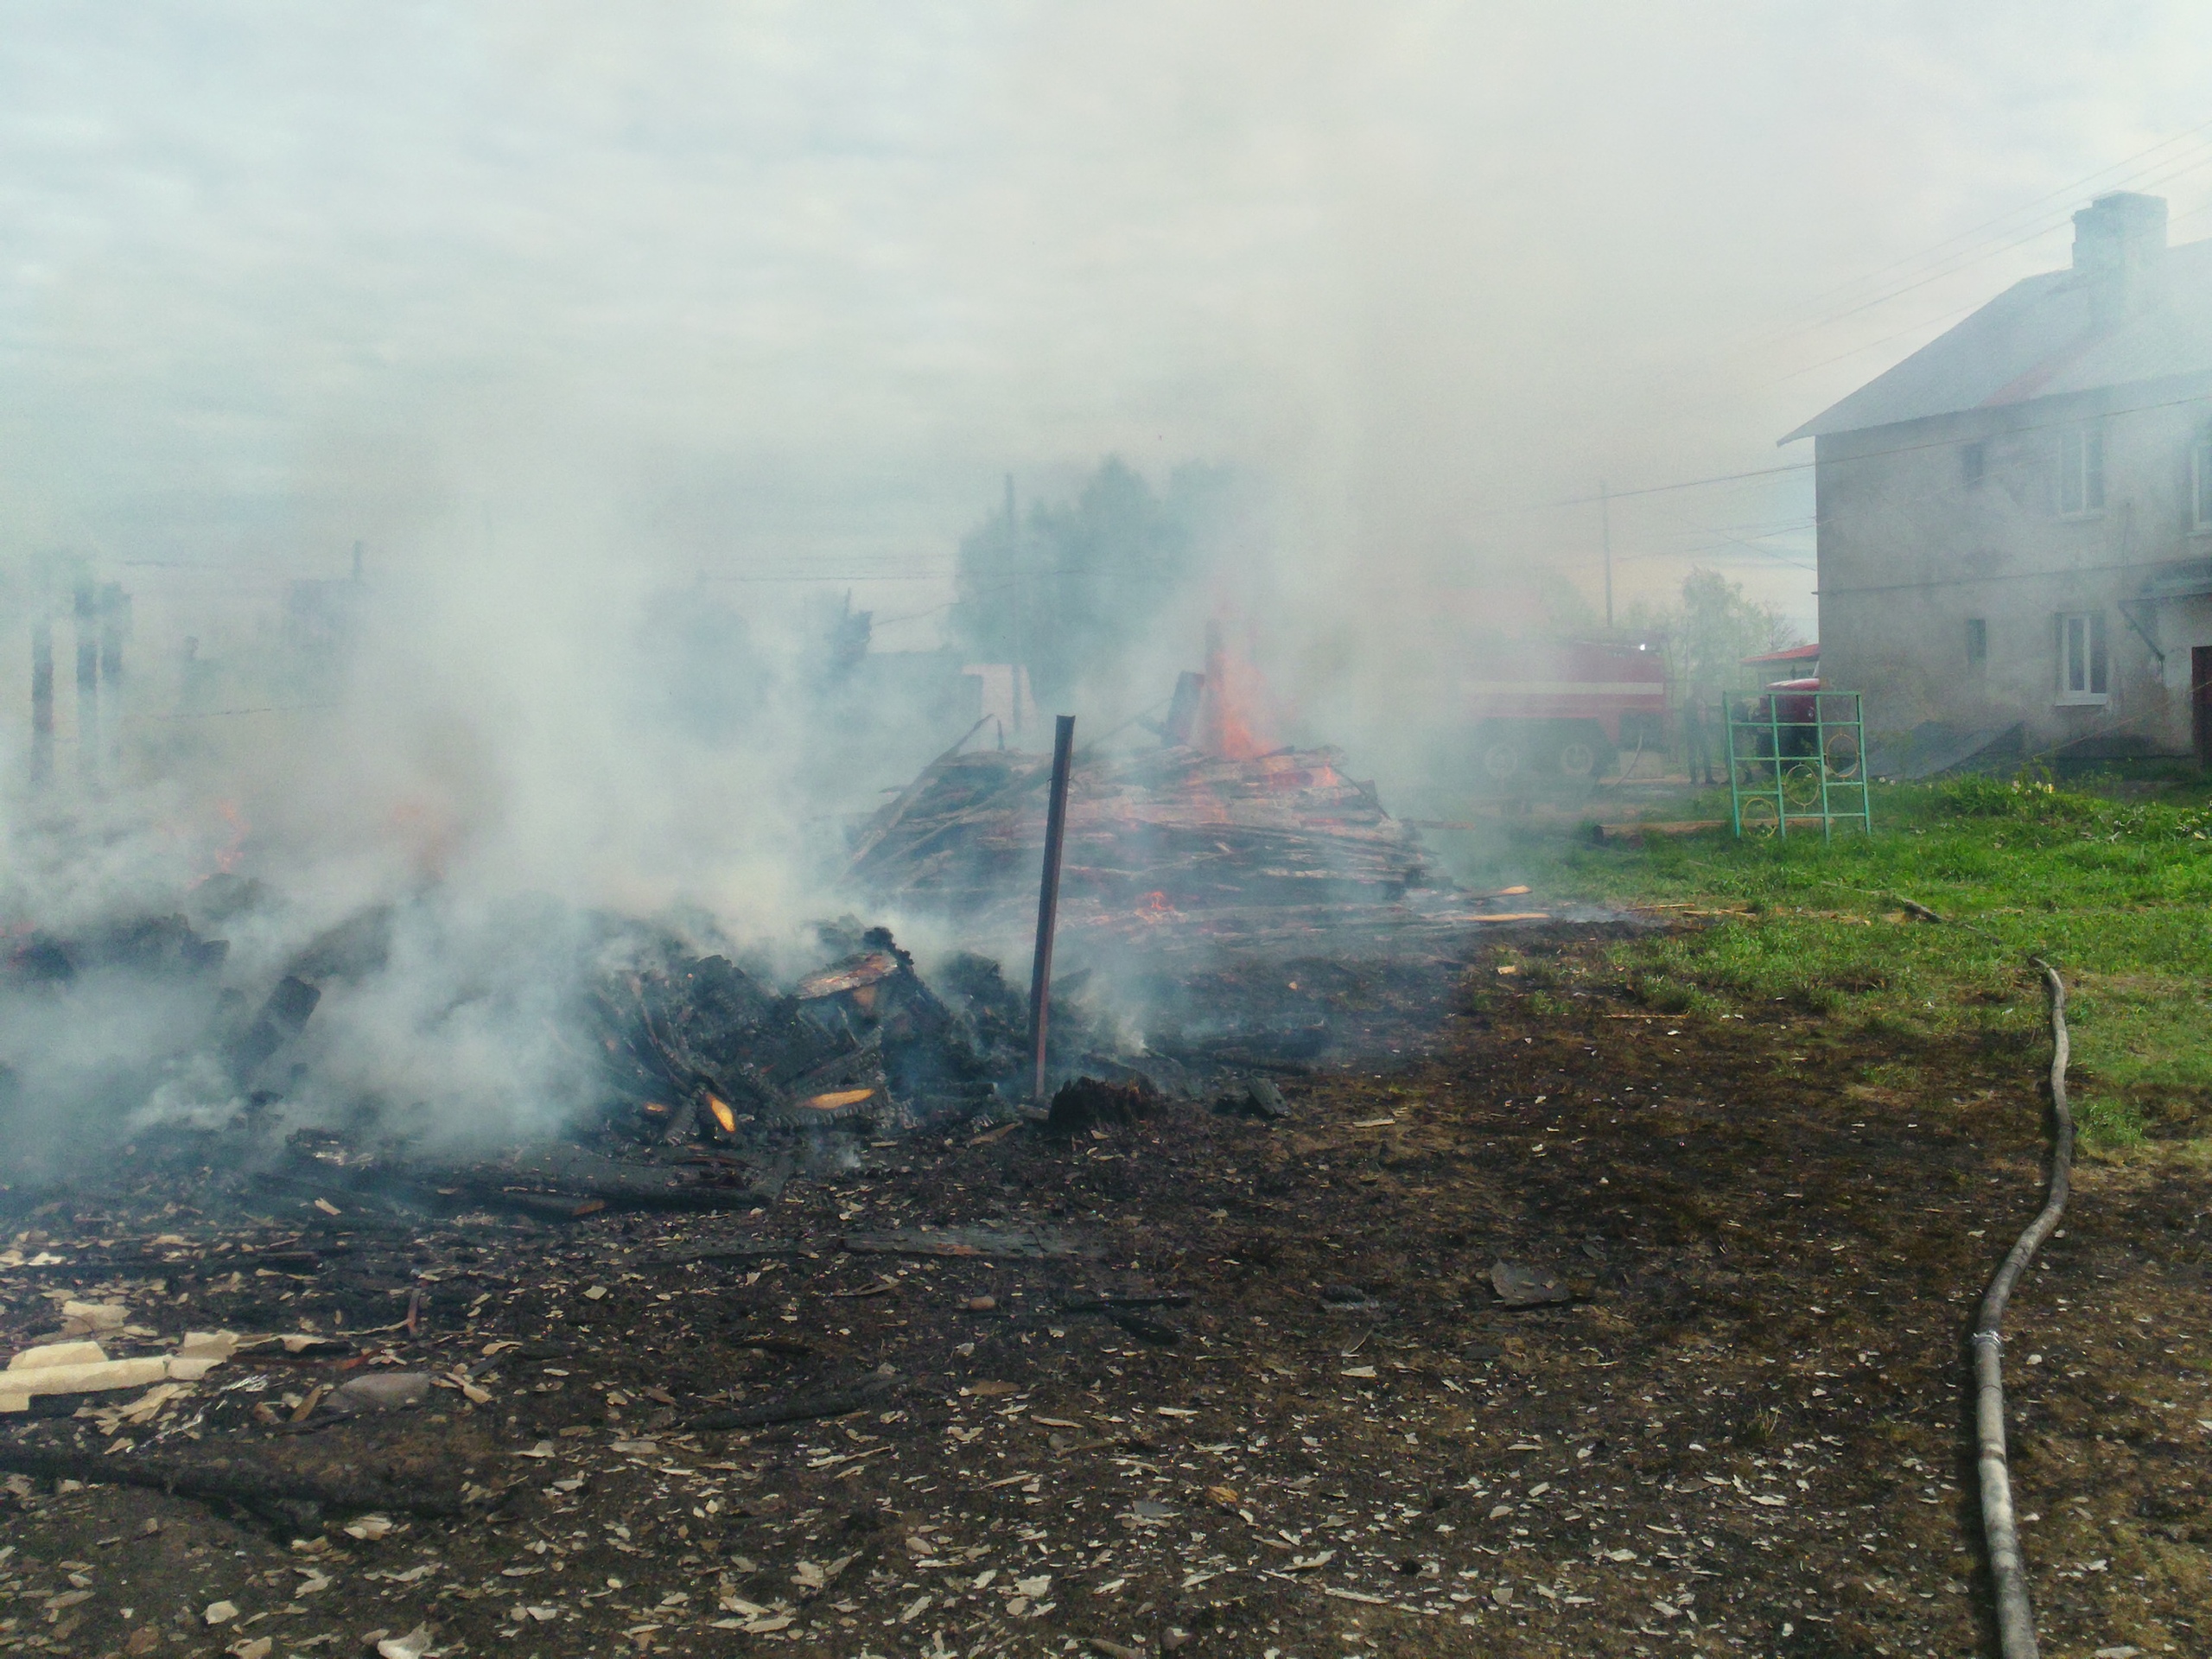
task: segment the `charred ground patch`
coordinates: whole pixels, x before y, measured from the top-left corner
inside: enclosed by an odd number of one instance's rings
[[[1023,1127],[909,1140],[734,1213],[588,1217],[560,1226],[483,1211],[411,1224],[370,1207],[331,1217],[300,1202],[195,1213],[204,1192],[181,1177],[51,1202],[18,1224],[25,1266],[4,1269],[10,1338],[50,1325],[58,1294],[124,1300],[149,1329],[315,1327],[343,1347],[279,1361],[241,1355],[144,1424],[19,1418],[9,1444],[97,1456],[231,1457],[330,1481],[342,1470],[456,1502],[459,1519],[388,1510],[383,1533],[339,1505],[308,1521],[107,1484],[14,1484],[5,1640],[67,1651],[357,1650],[364,1632],[430,1627],[442,1646],[548,1654],[588,1650],[1041,1653],[1096,1637],[1149,1651],[1961,1653],[1980,1641],[1981,1594],[1961,1420],[1962,1334],[1984,1277],[2037,1199],[2036,1057],[1932,1042],[1910,1058],[1936,1091],[1885,1084],[1896,1048],[1782,1009],[1747,1020],[1664,1015],[1616,994],[1501,990],[1490,958],[1426,1059],[1286,1077],[1290,1118],[1269,1124],[1185,1104],[1067,1138]],[[2054,1651],[2197,1646],[2206,1564],[2206,1205],[2190,1173],[2094,1167],[2013,1314],[2020,1497],[2044,1639]],[[380,1416],[289,1421],[318,1386],[397,1370],[454,1380],[426,1405]],[[1501,1260],[1549,1276],[1567,1300],[1508,1307],[1490,1276]],[[1560,986],[1594,982],[1607,941],[1559,941]]]

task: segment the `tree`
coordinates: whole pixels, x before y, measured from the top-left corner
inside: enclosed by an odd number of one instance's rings
[[[959,545],[951,632],[962,647],[980,660],[1026,664],[1037,696],[1047,702],[1060,700],[1091,673],[1112,664],[1146,635],[1205,572],[1211,531],[1226,508],[1230,477],[1224,469],[1186,466],[1177,470],[1160,493],[1116,456],[1108,458],[1070,503],[1033,503],[1025,520],[1013,512],[1013,502],[974,529]]]
[[[1751,601],[1739,584],[1707,569],[1694,569],[1683,580],[1681,610],[1666,619],[1678,676],[1692,686],[1733,690],[1740,681],[1743,658],[1800,644],[1802,639],[1772,602]]]

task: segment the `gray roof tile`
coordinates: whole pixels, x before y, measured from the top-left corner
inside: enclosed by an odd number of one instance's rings
[[[2171,247],[2163,254],[2160,296],[2110,324],[2101,326],[2092,306],[2091,280],[2070,270],[2026,277],[1876,378],[1786,435],[1781,442],[1879,427],[1973,409],[2212,371],[2212,240]]]

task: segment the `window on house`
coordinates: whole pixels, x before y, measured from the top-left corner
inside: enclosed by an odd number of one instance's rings
[[[1981,486],[1986,474],[1986,447],[1979,442],[1962,446],[1961,453],[1962,482],[1965,487],[1971,489]]]
[[[2099,613],[2062,614],[2056,619],[2059,652],[2059,700],[2063,702],[2101,702],[2107,698],[2108,666],[2104,613]]]
[[[2061,515],[2078,515],[2102,511],[2105,504],[2104,455],[2101,428],[2093,424],[2065,429],[2059,435],[2056,508]]]
[[[1986,619],[1974,618],[1966,620],[1966,643],[1967,661],[1970,671],[1978,672],[1985,668],[1987,656],[1987,627]]]
[[[2212,530],[2212,430],[2199,434],[2194,447],[2191,474],[2192,516],[2195,527],[2201,530]]]

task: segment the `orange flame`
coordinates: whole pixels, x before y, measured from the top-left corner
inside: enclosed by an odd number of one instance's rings
[[[734,1134],[737,1127],[736,1117],[730,1106],[715,1095],[709,1093],[705,1097],[710,1111],[723,1132]]]
[[[1268,699],[1267,690],[1248,655],[1231,649],[1224,623],[1216,621],[1207,624],[1205,680],[1199,725],[1201,747],[1211,755],[1225,760],[1249,760],[1271,752],[1277,747],[1267,728],[1264,708]]]
[[[214,809],[229,826],[232,833],[229,839],[217,854],[214,859],[216,872],[228,874],[233,873],[250,833],[250,825],[238,807],[229,801],[216,801]]]
[[[873,1087],[830,1091],[806,1097],[798,1103],[803,1107],[815,1110],[831,1111],[866,1101],[876,1092]]]

